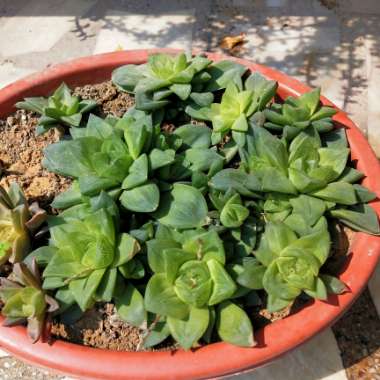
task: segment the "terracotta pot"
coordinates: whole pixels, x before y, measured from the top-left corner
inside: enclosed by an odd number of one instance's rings
[[[338,296],[332,296],[325,302],[317,301],[311,302],[298,312],[282,320],[276,321],[255,333],[259,345],[254,348],[241,348],[224,343],[215,343],[193,351],[159,352],[120,352],[91,348],[56,340],[52,345],[45,343],[31,344],[23,327],[0,327],[0,345],[7,351],[26,362],[84,379],[150,379],[191,379],[208,378],[241,371],[263,365],[300,345],[336,321],[349,307],[362,291],[374,270],[380,255],[380,238],[357,232],[351,248],[351,259],[341,278],[350,288],[351,292]],[[13,111],[15,102],[25,97],[47,95],[64,81],[70,86],[98,83],[109,79],[113,69],[126,63],[137,64],[146,62],[148,55],[158,51],[173,52],[173,50],[142,50],[136,51],[117,52],[78,59],[70,62],[52,67],[42,72],[22,79],[0,91],[0,117],[4,117]],[[364,185],[380,196],[380,166],[376,157],[364,136],[344,112],[340,111],[333,119],[346,129],[351,149],[351,158],[357,161],[357,168],[365,173]],[[308,91],[308,87],[282,73],[246,60],[235,59],[253,71],[258,71],[266,76],[279,82],[279,96],[298,95]],[[380,200],[376,200],[371,204],[380,215]],[[216,54],[209,54],[210,58],[216,61],[227,58]],[[327,99],[322,98],[323,103],[333,105]]]

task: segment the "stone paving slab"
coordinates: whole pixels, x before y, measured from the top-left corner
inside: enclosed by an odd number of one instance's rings
[[[228,380],[268,380],[272,379],[291,380],[299,379],[306,380],[314,380],[318,379],[333,380],[346,380],[347,378],[341,363],[338,348],[332,331],[328,329],[314,338],[309,342],[267,366],[236,376],[227,377]]]
[[[0,88],[12,83],[17,80],[34,72],[36,70],[29,68],[23,68],[15,66],[13,62],[9,61],[10,62],[3,62],[0,66]]]
[[[150,15],[124,12],[111,10],[106,13],[104,20],[104,25],[98,34],[94,50],[94,54],[107,52],[118,49],[123,50],[134,49],[165,48],[163,47],[191,50],[192,40],[192,33],[195,9],[179,10],[175,12],[169,13],[154,14]],[[168,29],[168,24],[172,27]],[[175,28],[175,32],[171,31]]]
[[[2,36],[7,36],[7,38],[1,37],[0,51],[2,55],[12,56],[22,54],[46,51],[50,50],[58,41],[63,35],[70,31],[71,27],[70,20],[72,17],[66,15],[69,13],[82,14],[95,4],[94,0],[64,0],[52,2],[25,2],[25,6],[14,16],[6,19],[2,24],[0,30]],[[50,10],[52,15],[48,18],[37,15]],[[28,11],[36,16],[28,17]]]

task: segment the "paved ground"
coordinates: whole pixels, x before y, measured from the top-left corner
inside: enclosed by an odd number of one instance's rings
[[[53,64],[77,57],[122,49],[161,47],[194,48],[212,51],[223,51],[219,46],[222,37],[246,33],[246,43],[235,54],[282,70],[313,86],[322,86],[324,94],[349,113],[367,136],[375,151],[380,155],[380,129],[377,125],[380,119],[380,0],[205,0],[201,1],[187,0],[102,0],[29,0],[0,0],[0,87],[34,71],[41,70]],[[332,330],[328,330],[310,342],[282,359],[262,369],[242,375],[241,379],[311,379],[342,379],[351,378],[380,379],[380,342],[369,350],[365,347],[350,349],[362,351],[361,359],[372,356],[371,368],[367,375],[351,375],[350,366],[358,365],[359,360],[348,362],[340,351]],[[12,358],[6,356],[0,358],[0,379],[52,379],[57,377],[23,364]],[[374,304],[380,314],[380,267],[369,285]],[[344,370],[341,355],[348,371]],[[336,335],[341,348],[341,339]]]

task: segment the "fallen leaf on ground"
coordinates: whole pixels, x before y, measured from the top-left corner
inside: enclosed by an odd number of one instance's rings
[[[219,45],[220,45],[220,47],[227,50],[231,50],[238,45],[241,45],[247,42],[245,39],[246,35],[245,33],[240,33],[239,35],[231,36],[227,36],[222,39]]]

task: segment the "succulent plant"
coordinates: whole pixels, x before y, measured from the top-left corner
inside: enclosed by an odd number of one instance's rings
[[[43,272],[43,289],[58,289],[61,293],[66,291],[65,298],[70,296],[71,304],[76,303],[83,312],[93,305],[95,301],[111,301],[114,297],[115,288],[117,283],[123,283],[122,278],[139,278],[144,276],[144,269],[140,261],[134,257],[140,250],[140,245],[134,237],[127,233],[118,233],[118,227],[119,219],[118,210],[112,199],[104,191],[96,200],[88,205],[83,204],[68,209],[53,220],[50,230],[51,237],[49,246],[43,247],[31,253],[38,261],[44,258],[47,264]]]
[[[20,262],[29,252],[31,247],[30,240],[30,234],[36,231],[46,219],[46,212],[38,207],[37,203],[28,204],[22,191],[17,183],[13,182],[7,191],[0,185],[0,265],[8,261],[12,263]]]
[[[79,127],[83,114],[96,107],[97,103],[91,100],[81,100],[77,97],[72,95],[70,90],[66,84],[62,83],[49,98],[39,97],[32,97],[26,98],[22,101],[16,103],[16,107],[32,111],[42,115],[38,121],[38,125],[36,130],[37,134],[41,134],[58,125],[64,125],[68,126]]]
[[[188,105],[195,107],[202,107],[210,105],[214,99],[213,92],[226,88],[228,83],[232,82],[241,85],[241,77],[246,70],[245,66],[229,61],[221,61],[210,65],[211,61],[203,56],[196,56],[189,59],[182,53],[175,56],[164,54],[154,54],[149,56],[147,64],[141,65],[127,65],[117,68],[112,74],[112,80],[120,89],[135,94],[136,109],[150,112],[170,106],[174,106],[169,110],[177,114],[179,109],[183,109]]]
[[[148,282],[145,294],[145,306],[147,311],[166,317],[171,335],[186,349],[193,347],[206,332],[211,322],[211,314],[215,312],[214,307],[219,305],[216,309],[216,322],[219,335],[223,340],[242,346],[250,346],[254,344],[251,324],[245,312],[238,306],[228,301],[238,288],[224,267],[225,263],[225,254],[222,240],[215,231],[195,230],[189,230],[181,234],[167,228],[161,227],[153,240],[147,241],[147,251],[149,265],[154,273]],[[237,332],[237,327],[230,328],[231,318],[242,328]],[[228,318],[226,308],[231,313]]]
[[[77,128],[81,115],[78,101],[63,84],[51,98],[26,99],[21,106],[42,113],[40,131],[56,123],[71,125],[70,136],[46,148],[43,164],[48,170],[73,179],[72,187],[56,197],[52,205],[60,213],[47,217],[50,236],[48,245],[39,247],[24,258],[30,247],[29,230],[37,227],[46,216],[33,205],[28,206],[18,187],[13,184],[8,194],[0,187],[0,261],[23,262],[15,265],[13,274],[2,282],[0,289],[9,323],[28,320],[34,340],[38,338],[46,313],[54,310],[56,317],[72,321],[98,302],[113,302],[119,317],[144,331],[140,348],[155,346],[170,336],[186,350],[219,339],[245,348],[255,345],[251,320],[247,312],[253,306],[262,306],[263,295],[271,312],[291,305],[300,295],[325,300],[329,293],[339,294],[347,289],[340,280],[326,273],[331,243],[331,218],[335,218],[353,228],[373,234],[380,234],[378,218],[369,203],[376,195],[357,183],[364,175],[349,164],[350,152],[343,129],[332,130],[333,108],[320,105],[318,89],[298,98],[288,97],[283,104],[271,103],[278,85],[258,74],[244,75],[246,68],[238,63],[226,61],[214,63],[202,56],[188,58],[183,54],[175,56],[161,54],[150,56],[147,65],[127,65],[113,71],[113,81],[121,89],[135,94],[136,106],[128,110],[122,118],[89,116],[85,127]],[[43,273],[42,287],[38,280],[37,263]],[[60,307],[47,296],[46,292],[53,294]],[[173,122],[174,130],[163,122]],[[201,124],[190,117],[207,121]]]
[[[362,174],[355,169],[347,166],[347,160],[350,152],[343,129],[324,134],[323,142],[313,129],[306,129],[298,134],[287,148],[285,143],[262,128],[256,125],[250,128],[245,149],[240,151],[243,163],[242,167],[250,174],[244,181],[250,180],[253,191],[262,191],[266,193],[278,193],[274,197],[284,194],[295,196],[303,194],[325,201],[320,206],[327,215],[339,218],[343,222],[356,229],[375,234],[379,234],[380,230],[377,216],[371,207],[364,204],[374,199],[376,195],[361,185],[349,183],[362,178]],[[213,182],[219,181],[223,174],[221,170]],[[284,206],[288,210],[292,207],[288,204]]]
[[[57,311],[59,306],[57,302],[42,289],[38,267],[34,259],[29,267],[24,263],[18,263],[14,264],[13,271],[8,278],[0,278],[0,297],[4,305],[1,312],[6,318],[2,325],[11,326],[22,324],[27,324],[27,328],[28,334],[34,343],[39,340],[44,330],[47,314]]]
[[[193,92],[193,83],[201,83],[210,78],[210,75],[206,74],[203,70],[212,62],[206,58],[199,55],[189,60],[183,52],[180,55],[173,56],[166,54],[158,54],[150,55],[146,65],[125,65],[113,71],[112,78],[113,82],[121,89],[135,94],[136,108],[145,111],[152,111],[164,107],[170,103],[170,98],[173,94],[182,100],[186,100],[192,97],[196,98],[201,95]],[[210,92],[207,97],[211,97],[212,102],[212,95]]]
[[[264,126],[269,129],[276,131],[281,131],[284,137],[288,140],[293,138],[301,131],[311,125],[320,133],[331,131],[333,128],[332,116],[338,111],[330,106],[322,106],[320,103],[320,88],[315,89],[296,98],[291,96],[285,99],[284,104],[273,103],[270,108],[263,110],[267,120]]]
[[[239,145],[244,145],[244,134],[248,129],[248,120],[256,111],[262,111],[275,94],[277,87],[277,82],[265,79],[262,75],[256,72],[248,77],[244,83],[244,88],[240,88],[232,82],[228,84],[226,89],[222,96],[220,103],[213,103],[209,106],[200,108],[196,108],[188,106],[185,111],[193,118],[201,120],[211,120],[213,128],[213,143],[215,144],[221,141],[228,132],[232,131],[232,136]]]
[[[330,276],[319,276],[319,270],[328,257],[330,249],[330,237],[328,232],[326,220],[322,217],[316,224],[312,233],[305,235],[298,235],[289,227],[281,222],[268,222],[258,248],[254,252],[255,258],[265,267],[265,271],[259,269],[256,263],[255,275],[261,275],[262,285],[268,295],[268,309],[273,312],[282,309],[290,304],[303,292],[313,298],[325,300],[331,288],[330,283],[334,281],[338,283],[338,279],[332,280]],[[342,284],[334,290],[339,293],[346,290],[345,286]],[[252,269],[247,266],[246,270],[252,274]],[[247,276],[247,273],[241,273],[240,277]]]
[[[99,194],[101,190],[109,190],[119,187],[128,173],[128,171],[133,161],[127,144],[122,137],[122,131],[104,122],[98,117],[91,115],[86,128],[81,128],[79,135],[76,129],[71,131],[73,135],[73,139],[69,140],[62,140],[56,143],[49,145],[44,151],[44,159],[42,163],[45,168],[60,175],[69,176],[77,180],[71,189],[66,193],[60,195],[57,202],[63,209],[81,201],[81,195],[87,196],[91,196]]]
[[[212,192],[209,193],[209,196],[213,204],[220,214],[219,215],[220,221],[223,226],[229,228],[236,228],[241,226],[248,217],[250,213],[249,209],[242,204],[242,200],[240,194],[236,193],[232,191],[228,191],[224,194],[216,194]]]
[[[152,118],[141,111],[131,110],[113,126],[107,124],[92,114],[86,128],[71,130],[74,138],[49,145],[45,150],[44,166],[49,170],[62,175],[74,177],[75,181],[70,189],[56,197],[52,206],[63,209],[81,203],[85,197],[93,197],[103,190],[120,197],[121,206],[130,211],[142,213],[155,212],[154,216],[163,219],[162,223],[169,223],[177,225],[177,221],[170,221],[176,216],[171,214],[165,217],[171,203],[177,204],[175,193],[181,201],[181,195],[176,189],[180,187],[189,198],[189,207],[197,207],[200,211],[194,213],[194,222],[189,222],[191,227],[197,226],[205,219],[204,210],[207,212],[202,195],[197,190],[184,185],[176,184],[172,186],[171,182],[197,175],[202,177],[202,173],[207,172],[209,176],[223,167],[225,160],[215,149],[209,148],[211,131],[204,126],[183,125],[171,136],[160,134],[159,125],[153,125]],[[193,199],[199,204],[192,204]]]

